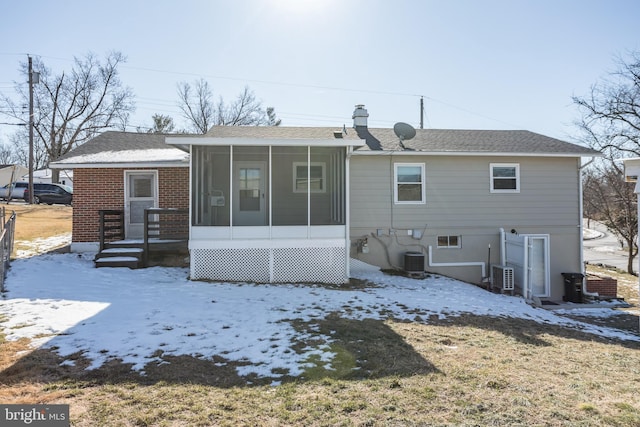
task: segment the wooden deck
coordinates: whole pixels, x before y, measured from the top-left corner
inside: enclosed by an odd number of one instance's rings
[[[100,210],[100,250],[94,259],[96,267],[119,267],[140,268],[155,265],[182,265],[188,254],[188,210],[160,208],[145,209],[144,235],[143,239],[124,239],[124,212],[120,210]]]

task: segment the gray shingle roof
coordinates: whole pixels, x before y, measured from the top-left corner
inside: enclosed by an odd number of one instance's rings
[[[446,129],[418,129],[414,138],[404,142],[405,151],[415,151],[429,153],[495,153],[569,155],[597,156],[601,154],[592,149],[524,130],[468,130]],[[255,126],[213,126],[206,136],[220,138],[305,139],[334,139],[334,132],[343,130],[339,127],[277,127]],[[364,139],[367,145],[357,149],[357,151],[402,151],[398,138],[391,128],[359,128],[347,128],[343,138],[350,140]]]
[[[439,129],[418,129],[413,139],[404,141],[405,151],[416,151],[430,153],[502,153],[525,154],[555,154],[596,156],[601,154],[592,149],[528,131],[520,130],[473,130]],[[367,141],[367,145],[359,149],[359,151],[392,150],[390,151],[402,150],[398,138],[392,129],[368,128],[357,128],[358,136]]]
[[[549,155],[578,156],[600,156],[599,152],[592,149],[528,131],[520,130],[467,130],[445,129],[418,129],[414,138],[404,142],[404,148],[400,145],[399,140],[392,129],[359,127],[346,129],[346,134],[341,134],[342,127],[279,127],[257,126],[214,126],[204,137],[229,138],[294,140],[315,139],[326,140],[335,139],[337,133],[347,140],[366,140],[366,145],[356,149],[356,152],[397,151],[433,154],[480,154]],[[176,136],[194,138],[200,138],[204,135],[169,135],[111,131],[107,131],[78,147],[52,164],[53,167],[64,167],[68,165],[90,165],[117,163],[178,162],[186,165],[188,161],[188,154],[166,143],[165,136]]]
[[[341,133],[343,127],[294,127],[272,126],[213,126],[205,136],[219,138],[246,138],[281,139],[316,139],[329,140],[335,138],[334,133],[337,132]],[[354,129],[347,129],[347,133],[342,135],[342,139],[353,140],[360,140]]]
[[[154,162],[169,163],[176,162],[188,164],[188,153],[166,144],[164,134],[153,134],[113,131],[107,131],[79,146],[57,160],[52,166],[78,165],[76,164],[88,165],[122,163],[137,163]]]

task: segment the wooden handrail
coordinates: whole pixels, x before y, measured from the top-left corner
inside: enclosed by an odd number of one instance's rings
[[[112,241],[115,238],[124,239],[124,211],[122,210],[106,209],[108,210],[99,210],[99,229],[100,251],[104,250],[106,240]]]

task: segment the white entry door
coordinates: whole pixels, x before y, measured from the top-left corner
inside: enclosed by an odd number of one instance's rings
[[[158,190],[157,171],[125,171],[125,198],[124,202],[125,210],[125,237],[128,239],[141,239],[144,235],[144,209],[158,206]]]
[[[550,297],[550,291],[549,254],[549,237],[546,235],[529,235],[526,240],[528,245],[527,256],[527,272],[528,298],[534,297]]]
[[[257,162],[242,161],[234,163],[233,198],[233,226],[262,226],[267,224],[265,193],[266,181],[265,175],[266,167],[265,162]]]

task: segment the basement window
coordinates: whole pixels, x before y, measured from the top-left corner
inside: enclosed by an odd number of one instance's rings
[[[455,235],[445,235],[437,237],[437,248],[461,248],[461,236]]]

